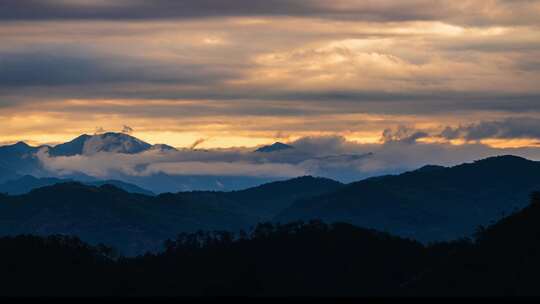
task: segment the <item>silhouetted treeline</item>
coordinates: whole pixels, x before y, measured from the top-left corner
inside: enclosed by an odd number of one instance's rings
[[[46,238],[27,236],[0,239],[0,265],[2,272],[0,295],[65,295],[192,296],[238,295],[251,296],[349,296],[500,295],[538,295],[536,276],[540,270],[540,194],[535,193],[529,207],[489,227],[478,230],[478,240],[462,240],[425,246],[415,241],[403,239],[379,232],[355,227],[348,224],[327,225],[319,221],[300,222],[283,225],[261,224],[250,232],[236,235],[226,232],[202,232],[180,235],[174,240],[166,241],[164,252],[132,258],[116,257],[115,251],[104,246],[88,246],[76,238],[57,236]]]
[[[479,229],[474,246],[462,246],[459,251],[451,252],[445,263],[437,265],[409,285],[411,294],[454,296],[456,295],[475,296],[489,295],[494,296],[540,296],[539,282],[540,264],[540,192],[536,192],[531,195],[531,204],[523,210],[504,219],[489,227]]]
[[[15,237],[6,237],[0,239],[0,292],[0,296],[30,296],[34,295],[55,296],[71,296],[94,295],[102,294],[111,282],[107,282],[103,279],[112,272],[114,263],[114,250],[105,246],[90,246],[75,237],[61,236],[40,237],[24,235]]]
[[[261,224],[249,235],[245,235],[236,240],[228,233],[204,234],[182,234],[176,241],[167,243],[167,250],[160,255],[142,257],[135,262],[143,269],[150,269],[150,275],[164,277],[168,284],[164,285],[159,282],[147,282],[160,294],[180,293],[213,295],[218,294],[262,296],[280,295],[345,296],[386,294],[405,282],[419,270],[425,267],[430,258],[422,245],[414,241],[400,239],[383,233],[357,228],[348,224],[336,224],[330,226],[318,221],[313,221],[308,223],[294,223],[286,225]],[[178,273],[187,273],[189,276],[179,277]]]
[[[238,295],[262,296],[283,295],[342,296],[389,294],[428,264],[430,257],[422,245],[414,241],[405,240],[382,233],[358,228],[348,224],[327,225],[317,221],[307,223],[296,223],[284,225],[260,224],[249,234],[245,233],[235,236],[226,232],[180,234],[176,240],[166,242],[166,250],[160,254],[149,254],[135,258],[115,258],[114,251],[104,246],[96,247],[88,246],[77,239],[59,236],[44,238],[26,236],[0,239],[0,264],[5,271],[1,283],[3,295]]]

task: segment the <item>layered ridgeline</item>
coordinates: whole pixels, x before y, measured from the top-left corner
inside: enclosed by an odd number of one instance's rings
[[[398,175],[372,178],[349,184],[335,192],[325,194],[321,196],[297,201],[289,208],[276,217],[277,221],[285,222],[318,218],[329,222],[342,221],[424,241],[449,240],[469,235],[480,225],[485,225],[525,206],[529,193],[540,189],[540,163],[513,156],[500,156],[448,168],[436,166],[428,166],[418,170]]]
[[[282,182],[277,182],[242,191],[230,192],[189,192],[152,196],[127,192],[111,185],[91,186],[78,183],[63,183],[33,190],[29,193],[17,196],[0,195],[0,235],[11,235],[26,234],[47,235],[54,234],[75,235],[92,244],[103,243],[116,247],[124,254],[132,255],[160,249],[164,240],[172,237],[180,232],[191,232],[199,230],[220,230],[237,231],[271,219],[298,199],[311,197],[340,188],[342,184],[328,179],[305,177]]]
[[[72,179],[66,179],[50,177],[38,178],[30,175],[26,175],[21,177],[10,180],[0,184],[0,193],[11,195],[19,195],[28,193],[35,189],[41,188],[58,184],[65,183],[79,182],[87,185],[94,186],[111,185],[128,192],[149,195],[156,195],[151,191],[147,190],[135,185],[117,180],[102,180],[80,181]]]
[[[0,165],[0,182],[3,182],[16,179],[20,177],[20,175],[13,171],[4,167],[1,167]]]
[[[12,145],[0,147],[0,182],[3,182],[15,179],[25,174],[39,174],[42,170],[41,165],[35,154],[40,148],[32,147],[20,141],[19,143]]]
[[[0,281],[0,295],[51,296],[83,295],[164,296],[334,296],[338,297],[369,296],[540,296],[536,278],[540,269],[540,196],[535,194],[532,205],[486,229],[479,229],[476,240],[462,240],[425,246],[417,242],[346,224],[328,225],[315,221],[306,224],[298,223],[283,225],[261,224],[247,234],[237,237],[228,233],[210,233],[182,234],[167,242],[163,252],[132,258],[115,259],[114,251],[105,246],[90,246],[75,238],[56,236],[45,238],[22,236],[11,238],[0,238],[0,266],[4,271]]]
[[[210,192],[206,191],[169,193],[156,196],[140,195],[145,192],[123,184],[125,192],[113,186],[96,187],[71,183],[42,188],[20,196],[3,196],[0,200],[0,233],[9,234],[29,233],[42,235],[59,233],[77,235],[92,243],[102,242],[116,247],[129,255],[160,248],[162,240],[182,231],[211,230],[239,231],[265,221],[286,223],[299,220],[321,219],[328,223],[344,222],[422,241],[450,240],[472,235],[478,226],[487,225],[525,206],[529,193],[540,188],[540,163],[510,156],[492,158],[448,168],[431,166],[399,175],[374,178],[346,185],[328,179],[307,177],[272,183],[240,191],[226,192]]]

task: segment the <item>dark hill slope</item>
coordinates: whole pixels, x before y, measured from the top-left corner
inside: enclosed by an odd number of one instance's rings
[[[162,241],[182,231],[195,231],[199,229],[211,230],[218,229],[236,229],[248,225],[243,216],[217,206],[208,204],[197,206],[190,205],[180,200],[170,201],[163,197],[156,198],[149,196],[129,193],[109,185],[98,187],[88,186],[76,183],[66,183],[38,189],[24,195],[11,197],[7,196],[0,197],[0,234],[5,235],[32,234],[40,235],[63,234],[74,235],[93,244],[102,243],[114,246],[126,254],[134,254],[161,248]]]
[[[35,234],[39,235],[62,234],[75,235],[88,242],[94,244],[99,242],[116,247],[126,254],[136,254],[161,248],[162,242],[181,232],[194,232],[198,230],[221,230],[236,231],[256,225],[261,219],[270,218],[298,198],[311,197],[341,187],[339,183],[330,180],[306,177],[287,181],[268,184],[252,189],[236,192],[190,192],[152,196],[129,193],[111,185],[105,185],[97,187],[74,183],[63,183],[37,189],[23,195],[15,196],[0,196],[0,235]]]
[[[298,201],[290,208],[279,215],[276,220],[286,222],[293,220],[319,218],[328,221],[343,221],[425,241],[454,239],[471,234],[478,225],[490,223],[517,209],[523,208],[530,192],[540,189],[540,163],[513,156],[501,156],[449,168],[429,167],[395,176],[387,176],[369,179],[347,185],[340,190],[310,199]]]
[[[477,236],[478,240],[474,246],[466,246],[458,250],[447,259],[437,265],[432,266],[430,270],[407,285],[411,294],[416,294],[442,296],[525,296],[540,295],[538,287],[538,275],[540,271],[540,194],[536,193],[532,204],[521,211],[500,221],[486,229],[480,229]]]
[[[76,182],[76,180],[55,178],[37,178],[30,175],[26,175],[22,177],[13,179],[0,184],[0,193],[5,193],[11,195],[19,195],[27,193],[35,189],[54,185],[60,183]],[[136,193],[148,195],[155,195],[150,191],[146,190],[135,185],[116,180],[106,180],[102,181],[95,181],[81,182],[81,183],[93,186],[112,185],[131,193]]]

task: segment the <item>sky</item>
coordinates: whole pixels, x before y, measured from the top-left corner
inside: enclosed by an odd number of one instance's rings
[[[311,138],[335,138],[377,150],[396,141],[460,149],[540,148],[540,1],[532,0],[372,0],[149,0],[0,0],[0,144],[23,140],[35,145],[64,142],[84,133],[127,130],[133,135],[152,144],[163,143],[178,147],[218,148],[251,147],[279,141],[293,142]]]

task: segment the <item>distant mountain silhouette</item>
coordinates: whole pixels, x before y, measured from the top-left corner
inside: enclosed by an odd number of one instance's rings
[[[10,180],[12,180],[20,177],[20,175],[11,170],[8,169],[0,166],[0,183],[3,182]]]
[[[258,148],[255,152],[263,153],[267,153],[291,149],[295,148],[293,146],[285,144],[280,142],[276,142],[276,143]]]
[[[261,217],[261,221],[268,221],[285,209],[291,206],[295,201],[316,196],[325,193],[330,193],[341,188],[345,185],[339,182],[325,178],[320,178],[309,176],[305,176],[284,181],[270,183],[240,191],[224,193],[227,197],[242,204],[244,212]]]
[[[64,234],[75,235],[92,244],[103,243],[114,246],[126,254],[139,254],[149,250],[158,250],[165,239],[170,238],[180,232],[193,232],[199,230],[220,230],[237,231],[243,228],[248,228],[262,220],[271,218],[298,198],[311,197],[341,187],[339,183],[329,180],[305,177],[286,182],[266,185],[258,188],[230,193],[220,192],[191,192],[153,196],[129,193],[111,185],[97,187],[74,183],[65,183],[36,189],[22,196],[0,196],[0,235],[34,234],[39,235]]]
[[[41,171],[41,165],[35,154],[40,148],[30,146],[23,142],[20,142],[13,145],[0,146],[0,181],[2,181],[2,172],[9,171],[11,176],[8,179],[15,177],[16,175],[33,174]]]
[[[49,156],[56,157],[82,155],[89,155],[100,152],[127,154],[135,154],[148,151],[171,152],[178,150],[174,147],[163,144],[151,145],[127,134],[110,132],[96,135],[82,135],[68,142],[54,146],[47,146],[33,147],[21,142],[17,144],[0,147],[0,183],[19,178],[25,175],[30,175],[42,178],[55,178],[70,179],[87,182],[98,179],[77,171],[71,172],[63,172],[61,176],[56,172],[48,170],[41,161],[36,154],[39,150],[48,151]],[[106,179],[119,180],[159,193],[198,190],[207,191],[230,191],[244,189],[283,179],[284,177],[234,176],[228,175],[176,175],[159,172],[149,175],[132,175],[119,172],[113,172]]]
[[[152,191],[156,193],[162,193],[184,191],[230,191],[241,190],[261,185],[267,183],[285,179],[285,178],[260,177],[252,176],[211,175],[173,175],[160,172],[146,176],[128,175],[124,174],[115,176],[114,179],[119,179]]]
[[[322,219],[329,222],[339,221],[390,232],[394,234],[426,241],[454,239],[472,234],[478,225],[485,225],[525,206],[529,193],[540,188],[540,163],[513,156],[500,156],[449,168],[430,166],[395,176],[385,176],[373,178],[350,184],[337,191],[324,194],[318,197],[297,201],[289,208],[276,217],[276,221],[287,222],[300,219]]]
[[[11,145],[0,146],[0,184],[29,175],[41,178],[55,178],[91,182],[99,179],[80,172],[63,172],[61,176],[54,171],[49,170],[42,162],[38,156],[39,151],[46,152],[53,157],[72,156],[84,154],[88,155],[100,152],[127,154],[134,154],[149,151],[157,151],[164,152],[177,151],[174,147],[163,144],[151,145],[127,134],[110,132],[96,135],[82,135],[68,142],[54,146],[45,146],[33,147],[23,142]],[[197,188],[202,190],[211,189],[219,189],[218,184],[209,177],[197,176],[192,177],[184,176],[161,175],[157,174],[148,176],[124,176],[121,172],[107,177],[107,179],[133,184],[146,189],[152,186],[152,191],[160,192],[190,190]],[[266,179],[246,178],[247,182],[235,184],[234,177],[221,183],[227,186],[222,190],[233,190],[245,188],[271,181],[273,179]],[[215,180],[226,179],[228,177],[214,177]]]
[[[134,170],[112,169],[106,171],[107,176],[95,177],[88,175],[89,168],[76,166],[69,170],[64,166],[70,163],[76,164],[77,159],[53,161],[57,157],[70,157],[78,155],[90,156],[96,153],[102,152],[134,155],[150,151],[159,153],[166,159],[168,153],[178,152],[174,147],[163,144],[152,145],[127,134],[110,132],[102,134],[90,135],[84,134],[68,142],[50,146],[33,147],[21,142],[15,145],[0,147],[0,165],[14,174],[0,173],[0,183],[26,175],[30,175],[42,178],[63,178],[84,181],[100,179],[120,180],[150,190],[155,193],[161,193],[183,191],[233,191],[245,189],[271,182],[288,179],[290,175],[285,172],[280,176],[279,172],[273,172],[270,176],[239,173],[235,175],[214,173],[202,174],[195,172],[191,174],[166,172],[166,169],[144,170],[153,164],[145,163],[138,164]],[[315,156],[311,153],[295,149],[293,146],[277,142],[271,145],[261,147],[251,154],[242,155],[247,162],[270,162],[269,165],[276,162],[281,162],[280,152],[286,153],[287,157],[282,161],[293,166],[303,163],[310,168],[316,168],[317,172],[326,177],[346,182],[356,181],[360,173],[353,170],[343,170],[342,165],[348,162],[357,162],[372,155],[371,153],[361,154],[343,154]],[[212,152],[199,150],[195,151],[182,150],[185,154],[177,154],[177,156],[186,155],[188,161],[197,153],[216,153],[216,162],[220,162],[222,152]],[[145,174],[135,174],[145,170]],[[243,157],[236,161],[242,162]]]
[[[174,195],[178,198],[184,200],[189,200],[195,203],[202,204],[218,201],[224,206],[238,211],[252,219],[253,223],[268,221],[277,215],[283,210],[291,206],[296,200],[314,197],[321,194],[334,191],[344,186],[344,185],[333,180],[308,176],[306,176],[283,181],[278,181],[247,189],[238,191],[226,192],[206,192],[202,191],[186,192],[181,192]]]
[[[25,176],[5,182],[0,185],[0,193],[5,193],[11,195],[18,195],[27,193],[35,189],[61,183],[76,182],[76,180],[71,179],[49,178],[37,178],[30,175],[25,175]],[[116,180],[106,180],[102,181],[94,181],[80,182],[87,185],[98,186],[109,184],[131,193],[135,193],[149,195],[154,195],[153,192],[144,189],[135,185]]]

